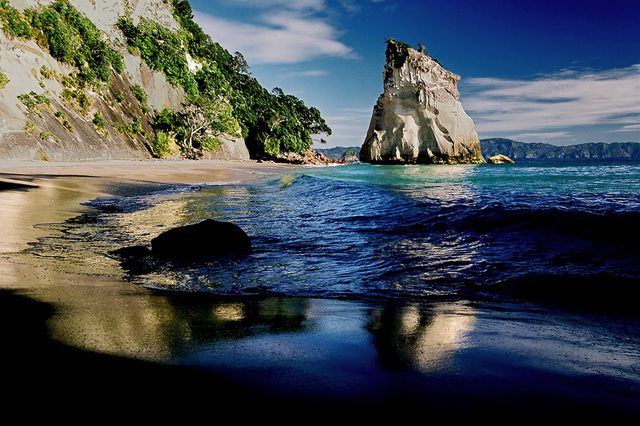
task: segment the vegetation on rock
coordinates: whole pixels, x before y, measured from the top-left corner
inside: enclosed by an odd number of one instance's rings
[[[287,95],[277,88],[270,92],[265,89],[249,74],[247,64],[240,53],[231,54],[217,43],[213,42],[194,21],[191,6],[187,0],[172,0],[174,15],[181,26],[181,31],[175,33],[154,22],[142,19],[136,27],[130,19],[124,17],[117,23],[126,38],[130,50],[139,54],[151,69],[164,72],[169,82],[184,89],[187,97],[187,103],[183,111],[160,111],[156,116],[154,146],[163,152],[168,136],[174,137],[182,149],[186,152],[218,146],[218,135],[225,134],[244,138],[253,158],[276,155],[283,152],[302,152],[310,148],[313,134],[330,134],[331,130],[316,108],[306,106],[302,101],[291,95]],[[191,69],[185,50],[195,63],[195,70]],[[207,121],[210,126],[202,126]]]
[[[4,88],[9,82],[10,81],[6,75],[4,73],[0,72],[0,89]]]
[[[77,67],[78,71],[77,75],[78,79],[85,83],[100,81],[105,82],[109,80],[112,68],[118,73],[123,71],[123,62],[122,55],[108,46],[102,37],[101,31],[87,18],[82,15],[66,0],[57,0],[38,11],[28,9],[22,14],[16,9],[11,6],[7,0],[1,0],[0,5],[0,18],[3,22],[3,29],[9,36],[27,39],[34,39],[43,48],[48,51],[58,61]]]
[[[269,92],[250,75],[248,66],[241,53],[232,54],[211,39],[193,20],[193,13],[188,0],[163,0],[172,7],[174,17],[181,27],[178,31],[173,31],[152,20],[140,18],[135,25],[128,13],[118,21],[117,28],[123,32],[130,53],[139,55],[151,69],[163,73],[170,84],[184,90],[185,102],[179,109],[148,112],[147,95],[142,87],[132,84],[129,89],[152,126],[153,134],[146,133],[154,155],[159,157],[175,153],[176,148],[185,155],[195,157],[204,151],[214,150],[221,145],[221,136],[244,138],[252,158],[270,157],[286,152],[304,152],[310,148],[313,135],[330,134],[331,130],[316,108],[306,106],[303,101],[278,89]],[[11,6],[8,0],[0,0],[0,24],[7,37],[33,40],[59,62],[73,66],[77,71],[69,75],[59,75],[43,66],[40,70],[40,79],[56,78],[64,86],[60,97],[67,107],[92,120],[97,131],[106,132],[105,118],[91,110],[93,99],[90,90],[101,93],[101,88],[110,87],[113,74],[122,74],[124,67],[123,57],[91,20],[80,13],[66,0],[54,0],[50,4],[21,11]],[[110,122],[122,134],[143,135],[139,118],[134,117],[132,123]],[[38,106],[47,101],[32,92],[20,98],[30,112],[38,114]],[[126,98],[111,88],[116,101],[121,102]],[[68,129],[66,117],[56,117]],[[0,87],[7,82],[0,78]],[[40,86],[45,87],[41,79]]]

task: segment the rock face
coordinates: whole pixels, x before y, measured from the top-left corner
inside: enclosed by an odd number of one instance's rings
[[[142,19],[153,21],[172,31],[178,31],[180,27],[173,14],[171,2],[160,0],[68,0],[71,5],[96,26],[109,46],[123,55],[124,69],[121,73],[113,72],[107,86],[98,90],[94,88],[71,90],[62,83],[77,72],[76,68],[58,61],[33,39],[12,36],[0,28],[0,140],[0,159],[69,161],[80,160],[151,158],[152,150],[149,139],[152,132],[151,124],[155,112],[163,109],[180,110],[185,100],[184,90],[169,83],[164,73],[150,69],[136,52],[128,51],[123,34],[115,25],[120,17],[129,16],[136,25]],[[209,154],[209,158],[227,160],[249,160],[249,153],[242,138],[222,138],[223,144],[219,149]],[[37,11],[51,4],[54,0],[10,0],[8,4],[22,13],[28,9]],[[147,98],[142,102],[131,89],[136,86],[144,90]],[[99,127],[93,119],[98,116],[105,120]],[[81,109],[75,99],[83,98],[84,104]],[[47,101],[35,106],[33,99]],[[21,98],[32,102],[30,108]]]
[[[505,155],[499,154],[488,158],[487,162],[491,164],[493,164],[514,163],[514,161]]]
[[[484,163],[479,139],[472,120],[464,111],[460,102],[457,86],[460,77],[444,69],[437,61],[426,54],[415,50],[403,43],[390,39],[387,44],[384,75],[384,91],[376,103],[365,141],[360,152],[360,160],[368,163],[389,164],[406,163],[437,164]]]

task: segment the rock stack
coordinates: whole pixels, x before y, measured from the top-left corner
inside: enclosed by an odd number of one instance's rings
[[[360,160],[369,163],[385,164],[412,163],[433,164],[484,163],[480,142],[472,120],[464,111],[460,102],[457,87],[459,76],[444,69],[437,61],[422,51],[417,51],[403,43],[391,39],[387,41],[386,62],[383,76],[384,82],[384,91],[376,103],[365,141],[361,149]]]

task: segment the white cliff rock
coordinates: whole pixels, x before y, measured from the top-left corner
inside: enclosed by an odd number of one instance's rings
[[[366,138],[361,150],[360,157],[361,161],[369,163],[391,164],[396,163],[484,163],[479,139],[472,120],[462,108],[457,87],[459,76],[444,69],[437,61],[426,54],[415,50],[403,43],[392,40],[388,40],[384,76],[384,91],[376,103]]]
[[[0,82],[0,158],[8,159],[64,161],[102,159],[131,159],[151,157],[150,136],[153,131],[151,127],[154,112],[164,109],[181,110],[185,101],[184,90],[169,83],[164,73],[150,69],[138,54],[127,49],[126,40],[116,24],[121,17],[129,17],[135,25],[143,19],[153,21],[174,32],[180,30],[180,24],[174,19],[171,3],[163,0],[68,0],[71,5],[94,24],[110,47],[123,55],[123,73],[113,72],[109,84],[99,89],[87,88],[83,93],[90,102],[85,111],[78,111],[65,95],[65,87],[60,81],[71,76],[77,71],[73,66],[59,62],[35,40],[9,36],[0,24],[0,74],[4,83]],[[244,139],[223,135],[221,148],[207,155],[212,158],[228,160],[250,160]],[[52,4],[54,0],[9,0],[8,5],[23,13],[27,9],[38,11]],[[30,94],[47,98],[47,104],[31,111],[18,99]],[[134,117],[140,121],[141,131],[134,134],[123,133],[116,125],[129,125]],[[135,85],[141,87],[147,96],[144,103],[136,99],[130,88]],[[203,66],[187,55],[190,72],[195,72]],[[104,129],[97,128],[92,121],[95,114],[104,118]]]
[[[512,159],[502,154],[499,154],[488,158],[487,162],[491,164],[516,163],[512,160]]]

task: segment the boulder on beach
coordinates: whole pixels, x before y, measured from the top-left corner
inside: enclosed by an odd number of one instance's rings
[[[235,254],[249,254],[252,250],[250,238],[240,227],[232,223],[207,219],[198,223],[179,227],[166,231],[151,240],[151,252],[154,256],[164,258],[186,259]]]

